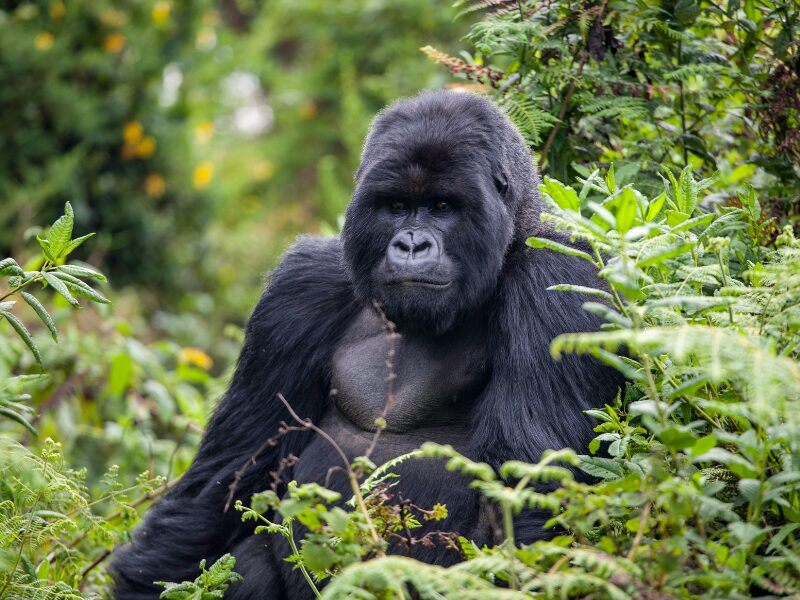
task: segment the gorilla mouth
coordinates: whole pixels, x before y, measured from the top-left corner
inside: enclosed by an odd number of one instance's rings
[[[417,287],[432,289],[441,290],[449,288],[453,282],[451,281],[439,281],[423,279],[415,279],[405,278],[395,280],[387,281],[385,285],[394,286]]]

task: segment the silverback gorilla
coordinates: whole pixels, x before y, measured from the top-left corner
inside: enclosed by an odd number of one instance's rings
[[[234,473],[291,417],[276,396],[280,391],[301,417],[308,417],[330,434],[350,458],[364,454],[387,398],[387,334],[374,302],[396,326],[394,400],[386,416],[387,426],[372,457],[376,464],[415,448],[427,440],[451,444],[470,457],[496,465],[510,459],[535,461],[544,449],[570,446],[582,450],[592,436],[592,422],[582,411],[612,398],[620,382],[617,376],[591,359],[573,356],[553,361],[548,343],[562,332],[596,330],[599,321],[581,309],[581,295],[546,291],[547,286],[565,282],[597,287],[597,274],[586,261],[525,244],[532,234],[571,243],[539,220],[542,205],[531,155],[517,131],[489,100],[464,92],[431,92],[396,103],[376,117],[365,145],[341,238],[301,238],[282,260],[248,323],[246,338],[231,385],[215,412],[194,463],[173,490],[151,509],[130,544],[118,550],[112,566],[119,600],[155,599],[160,591],[152,582],[195,579],[200,561],[231,552],[245,581],[230,587],[227,598],[306,598],[310,593],[301,575],[282,559],[287,553],[279,536],[254,535],[235,509],[224,510]],[[399,470],[401,495],[424,507],[446,502],[450,517],[436,528],[457,532],[482,544],[493,541],[486,506],[459,476],[445,471],[440,461],[430,460],[407,463]],[[260,455],[236,485],[236,497],[248,501],[252,494],[267,488],[281,457],[294,454],[300,461],[282,477],[321,484],[339,459],[323,439],[308,432],[292,432]],[[541,514],[522,514],[515,525],[522,542],[544,536]],[[420,548],[414,556],[427,562],[452,563],[452,550]],[[349,497],[345,475],[334,473],[327,485]]]

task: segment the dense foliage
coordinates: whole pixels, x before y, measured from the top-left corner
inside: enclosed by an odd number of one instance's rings
[[[264,272],[296,230],[333,232],[348,196],[368,120],[387,100],[447,81],[417,48],[464,80],[455,84],[491,94],[523,131],[543,168],[548,221],[588,244],[586,253],[534,238],[528,244],[575,254],[597,265],[608,288],[575,288],[567,278],[550,293],[586,295],[585,307],[606,319],[603,331],[554,339],[552,353],[587,352],[623,372],[630,381],[614,404],[595,408],[598,435],[589,447],[549,452],[537,464],[507,463],[496,471],[431,443],[397,461],[437,455],[474,479],[473,485],[498,507],[501,545],[481,549],[451,530],[421,534],[419,525],[441,521],[448,509],[394,497],[393,463],[375,467],[367,457],[342,457],[354,494],[348,501],[317,485],[293,485],[282,498],[269,489],[237,507],[260,535],[288,539],[291,561],[318,595],[327,598],[734,598],[800,596],[800,243],[793,230],[800,191],[800,8],[792,1],[459,1],[454,11],[423,1],[180,2],[156,0],[131,3],[50,1],[4,3],[0,10],[0,130],[6,143],[0,169],[0,598],[94,598],[108,596],[106,560],[114,546],[125,541],[148,503],[173,486],[192,458],[213,404],[225,387],[242,335],[239,328],[256,298]],[[217,598],[238,581],[234,559],[226,555],[214,565],[199,565],[195,582],[164,582],[164,599]],[[553,539],[522,546],[515,542],[515,517],[524,506],[550,510]],[[446,569],[415,562],[416,547],[443,544],[465,561]],[[471,49],[454,59],[453,40],[475,20],[465,42]],[[577,468],[598,478],[591,485],[574,480]],[[404,547],[405,556],[386,556],[389,542]],[[294,537],[299,524],[311,534]]]
[[[450,466],[474,478],[473,485],[501,508],[504,543],[494,548],[477,548],[461,537],[457,549],[467,560],[449,569],[418,564],[411,558],[382,556],[387,542],[404,538],[412,558],[419,520],[447,510],[393,505],[391,464],[366,480],[355,495],[354,513],[325,507],[339,496],[313,485],[294,487],[282,500],[269,491],[244,515],[264,520],[263,531],[292,539],[293,560],[312,584],[335,575],[320,595],[327,598],[428,598],[502,597],[685,598],[746,598],[754,593],[789,597],[800,592],[800,453],[800,359],[800,243],[788,227],[771,250],[757,244],[764,227],[760,205],[751,188],[742,193],[742,205],[705,213],[698,206],[711,180],[695,180],[687,167],[677,180],[669,172],[663,193],[649,198],[630,185],[619,186],[611,169],[604,177],[596,170],[580,180],[580,192],[549,178],[542,187],[551,204],[543,219],[589,243],[590,253],[532,237],[528,244],[576,255],[595,264],[611,290],[557,284],[551,292],[586,294],[585,309],[601,314],[609,325],[601,332],[565,335],[553,341],[552,353],[587,352],[625,373],[630,382],[615,404],[590,411],[598,419],[597,436],[588,448],[545,454],[537,465],[510,461],[495,472],[489,465],[472,462],[450,448],[427,443],[408,460],[422,456],[447,457]],[[514,545],[514,515],[525,507],[551,510],[554,539],[521,546]],[[594,484],[577,483],[564,464],[571,464],[600,480]],[[314,532],[298,545],[291,536],[295,519]],[[561,486],[546,494],[537,484],[557,481]],[[274,507],[282,520],[266,521],[262,515]],[[358,458],[351,471],[369,463]]]
[[[551,2],[491,0],[458,2],[467,13],[486,6],[491,7],[467,35],[475,49],[460,60],[428,47],[427,53],[461,77],[492,84],[494,95],[527,136],[550,175],[566,182],[579,173],[577,166],[613,162],[620,175],[636,178],[642,191],[654,192],[662,165],[680,169],[688,165],[706,174],[721,172],[720,193],[746,179],[758,187],[785,212],[800,199],[798,166],[800,153],[800,6],[794,1],[685,0],[660,2],[560,0]]]

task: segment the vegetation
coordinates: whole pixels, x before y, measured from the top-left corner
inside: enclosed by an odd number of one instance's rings
[[[211,408],[225,386],[242,336],[240,327],[257,297],[262,274],[297,230],[334,232],[349,193],[349,181],[370,116],[389,99],[447,81],[446,65],[458,85],[491,94],[524,132],[545,174],[541,190],[549,208],[542,218],[586,243],[586,253],[534,238],[528,244],[577,255],[597,265],[608,289],[585,289],[565,281],[551,293],[586,295],[585,309],[604,317],[604,330],[554,339],[551,353],[587,352],[624,373],[630,383],[613,404],[592,409],[598,435],[589,447],[547,452],[536,465],[512,461],[495,470],[434,443],[377,468],[365,457],[342,457],[354,494],[345,500],[318,485],[292,485],[282,498],[270,489],[235,507],[256,524],[256,535],[286,538],[289,559],[323,598],[711,598],[800,596],[800,237],[796,235],[800,172],[800,10],[794,1],[462,1],[452,10],[426,2],[147,2],[55,1],[6,3],[0,10],[0,124],[7,146],[0,160],[0,581],[0,598],[107,598],[106,557],[127,538],[148,503],[173,486],[190,462]],[[393,497],[395,464],[432,456],[443,458],[500,510],[503,543],[482,549],[451,531],[419,534],[420,524],[443,519],[447,506],[419,506]],[[219,598],[240,579],[227,555],[188,582],[164,582],[164,599]],[[516,544],[515,518],[531,507],[550,512],[551,540]],[[465,560],[447,569],[414,561],[415,548],[433,542],[448,545]],[[389,542],[406,547],[406,556],[385,555]],[[593,484],[575,481],[578,469],[597,478]],[[456,38],[470,28],[459,56]],[[298,524],[311,533],[295,538]]]

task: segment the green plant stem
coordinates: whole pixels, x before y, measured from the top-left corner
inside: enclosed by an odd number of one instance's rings
[[[512,507],[507,504],[503,504],[502,508],[503,518],[503,525],[505,538],[505,543],[509,561],[509,578],[512,589],[519,590],[520,584],[516,573],[515,562],[515,543]]]
[[[41,496],[41,492],[37,492],[31,505],[26,525],[19,537],[20,541],[19,550],[14,565],[8,573],[8,577],[0,590],[0,598],[2,598],[5,591],[11,582],[21,560],[23,554],[25,542],[24,536],[29,533],[35,512],[35,508],[38,503]],[[43,459],[43,476],[46,480],[47,475],[48,457],[45,455]]]
[[[19,292],[26,287],[33,283],[42,280],[42,273],[53,270],[55,267],[48,262],[50,261],[45,261],[39,273],[18,286],[11,288],[0,298],[0,302],[4,301],[12,295]]]
[[[723,286],[726,287],[728,286],[728,280],[726,272],[724,266],[722,258],[722,251],[716,253],[717,255],[718,263],[720,268]],[[732,326],[734,323],[734,318],[732,308],[730,304],[728,304],[728,309],[729,319]]]
[[[320,598],[321,596],[319,591],[311,577],[301,559],[298,563],[297,563],[304,577],[314,593],[316,598]],[[300,555],[293,536],[293,529],[291,523],[287,526],[287,534],[286,538],[289,542],[293,554],[299,557]]]

